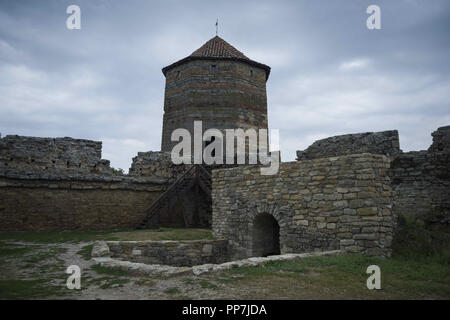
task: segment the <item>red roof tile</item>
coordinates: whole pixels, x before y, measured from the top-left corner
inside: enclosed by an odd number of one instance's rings
[[[251,60],[241,52],[234,47],[218,36],[211,39],[190,55],[192,57],[201,57],[222,58],[235,58]]]
[[[241,61],[260,68],[264,69],[266,73],[266,80],[269,76],[270,72],[270,67],[264,64],[255,61],[250,59],[241,52],[221,38],[217,36],[215,36],[195,51],[189,56],[163,68],[162,71],[165,76],[167,71],[175,67],[188,61],[199,59],[216,60],[214,59],[223,60],[228,60]]]

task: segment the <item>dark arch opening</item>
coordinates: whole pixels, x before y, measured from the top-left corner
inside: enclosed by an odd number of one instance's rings
[[[265,214],[260,214],[255,217],[253,225],[253,233],[252,231],[253,239],[252,248],[253,256],[262,256],[275,255],[280,254],[280,240],[279,242],[280,230],[279,225],[275,218],[269,214],[263,213]]]

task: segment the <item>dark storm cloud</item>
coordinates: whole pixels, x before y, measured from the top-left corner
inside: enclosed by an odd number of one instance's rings
[[[137,151],[160,150],[164,82],[161,68],[188,55],[213,36],[215,19],[219,16],[219,34],[252,59],[271,65],[272,71],[268,83],[269,127],[279,128],[283,160],[293,160],[296,150],[305,148],[316,139],[345,133],[399,129],[402,149],[407,150],[426,149],[431,142],[430,131],[450,123],[450,76],[449,57],[450,4],[446,1],[391,0],[387,1],[185,1],[0,1],[0,131],[4,134],[47,136],[70,136],[104,141],[103,157],[111,160],[113,166],[127,169]],[[67,17],[66,9],[71,3],[81,6],[82,30],[68,30],[65,25]],[[382,30],[367,30],[365,23],[369,4],[378,4],[381,8]]]

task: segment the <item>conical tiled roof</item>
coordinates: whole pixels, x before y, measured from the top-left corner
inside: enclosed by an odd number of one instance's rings
[[[194,57],[198,57],[231,58],[237,58],[251,60],[241,52],[221,38],[216,36],[211,39],[198,49],[189,56]]]
[[[270,73],[270,67],[261,63],[254,61],[250,59],[241,52],[224,40],[218,36],[215,36],[204,44],[198,49],[194,51],[191,55],[172,64],[162,69],[162,71],[165,75],[167,71],[188,61],[197,60],[197,59],[204,60],[226,60],[239,61],[247,63],[254,66],[262,68],[266,71],[266,80]]]

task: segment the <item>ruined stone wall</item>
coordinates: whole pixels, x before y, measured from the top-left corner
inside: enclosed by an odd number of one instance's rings
[[[166,76],[162,144],[161,150],[170,152],[177,142],[171,142],[171,133],[178,128],[184,128],[190,131],[193,137],[193,126],[195,120],[203,120],[203,131],[210,128],[223,129],[246,128],[267,128],[266,70],[243,62],[216,60],[194,60],[182,64],[167,71]]]
[[[369,254],[389,256],[391,251],[391,244],[395,220],[392,214],[392,193],[388,174],[389,159],[382,155],[361,154],[284,163],[281,164],[279,174],[271,176],[264,176],[260,174],[259,168],[250,166],[213,170],[213,232],[216,238],[229,239],[231,246],[231,255],[235,258],[243,258],[255,255],[254,247],[258,245],[253,242],[254,222],[257,215],[266,214],[272,215],[279,224],[279,240],[281,253],[297,253],[324,250],[345,249]]]
[[[111,171],[109,161],[101,159],[102,142],[64,137],[66,138],[52,138],[30,137],[13,135],[9,135],[0,139],[0,171],[19,172],[33,171],[48,172],[64,172],[71,171],[75,172],[108,173]]]
[[[228,261],[227,240],[196,240],[194,241],[107,241],[111,257],[136,262],[150,264],[157,264],[175,266],[190,266],[213,263],[216,264]]]
[[[410,152],[399,154],[394,158],[391,167],[390,174],[393,188],[396,192],[394,210],[396,214],[422,223],[437,223],[441,225],[448,226],[450,222],[450,126],[440,128],[432,134],[433,138],[433,143],[427,151]]]
[[[161,177],[114,175],[109,166],[109,161],[101,159],[101,142],[68,138],[44,138],[13,136],[7,136],[0,140],[0,230],[95,230],[119,228],[134,228],[145,217],[145,212],[156,198],[167,189],[169,183],[168,179]]]
[[[135,228],[145,217],[145,212],[157,196],[165,190],[167,184],[163,181],[148,179],[136,179],[124,176],[114,177],[106,177],[98,175],[92,175],[82,177],[64,176],[46,177],[36,175],[21,179],[3,176],[0,179],[0,231],[13,230],[91,230]]]
[[[344,155],[364,153],[369,153],[389,155],[395,155],[401,152],[399,148],[399,139],[397,130],[391,130],[393,131],[371,132],[335,136],[316,141],[304,151],[297,151],[297,160],[315,159],[325,157],[330,157]]]
[[[129,171],[129,175],[134,176],[148,176],[158,178],[168,179],[170,182],[174,181],[178,177],[187,169],[186,165],[176,165],[172,163],[170,152],[158,152],[151,151],[147,152],[138,152],[138,155],[132,159],[132,163]]]

